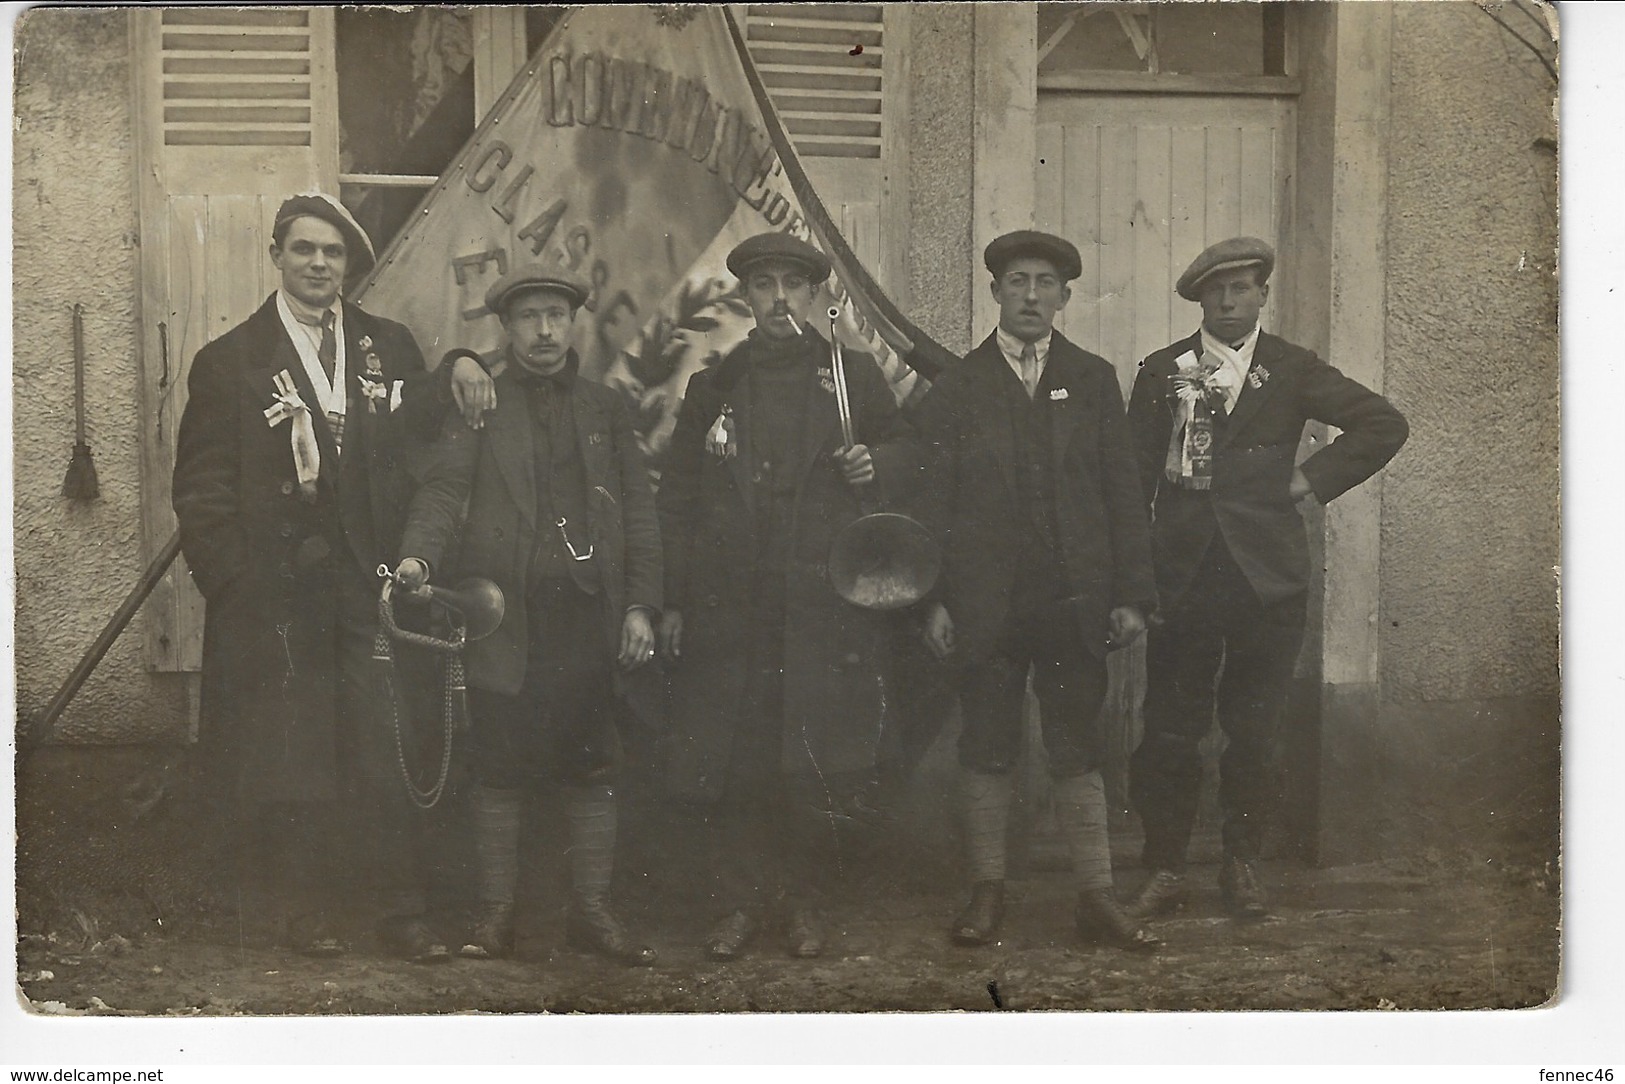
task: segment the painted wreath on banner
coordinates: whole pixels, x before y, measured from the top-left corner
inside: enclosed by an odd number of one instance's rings
[[[658,4],[650,6],[656,21],[660,25],[680,30],[687,26],[699,14],[700,4]]]

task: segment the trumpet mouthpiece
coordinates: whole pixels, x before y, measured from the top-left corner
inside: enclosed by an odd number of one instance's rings
[[[831,306],[827,311],[827,315],[830,320],[833,321],[839,318],[840,312],[838,307]]]

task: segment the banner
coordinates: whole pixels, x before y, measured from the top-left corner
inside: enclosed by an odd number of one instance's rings
[[[590,283],[593,292],[575,321],[575,343],[585,374],[627,394],[644,448],[657,469],[689,377],[740,343],[754,321],[724,258],[739,241],[766,231],[788,232],[825,250],[837,270],[815,299],[811,324],[827,336],[826,309],[840,309],[835,332],[845,347],[873,354],[900,402],[919,386],[919,376],[901,356],[946,356],[895,312],[839,236],[806,179],[725,7],[583,7],[565,17],[511,85],[356,293],[372,311],[407,323],[432,364],[452,347],[491,351],[500,343],[500,322],[482,307],[485,290],[511,267],[528,262],[561,264]]]

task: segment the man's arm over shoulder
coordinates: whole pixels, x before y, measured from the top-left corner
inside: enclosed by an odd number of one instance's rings
[[[630,412],[622,395],[614,390],[605,388],[609,402],[611,437],[619,473],[619,487],[623,504],[622,519],[625,549],[624,567],[627,606],[645,606],[656,614],[662,609],[664,596],[662,544],[654,495],[643,454],[633,427]]]
[[[1149,509],[1154,501],[1161,481],[1172,428],[1172,415],[1167,402],[1167,378],[1173,368],[1172,362],[1160,351],[1141,361],[1132,389],[1127,413],[1135,464],[1145,506]]]
[[[1113,559],[1112,582],[1112,607],[1135,606],[1147,615],[1156,608],[1156,593],[1146,500],[1129,420],[1126,414],[1115,369],[1103,359],[1088,354],[1099,391],[1097,395],[1102,474],[1101,487],[1108,514]]]
[[[457,415],[449,413],[442,418],[440,436],[423,453],[424,472],[411,501],[397,559],[414,557],[424,561],[434,570],[441,567],[464,520],[483,435],[466,427]]]
[[[1328,503],[1381,470],[1406,442],[1409,432],[1407,420],[1387,399],[1348,377],[1310,352],[1303,350],[1303,367],[1298,385],[1300,408],[1305,416],[1342,429],[1341,435],[1299,465],[1320,503]]]
[[[711,370],[699,370],[688,381],[671,438],[662,461],[660,485],[656,500],[664,561],[664,602],[668,609],[681,609],[685,602],[689,552],[694,528],[697,521],[701,466],[706,452],[704,445],[707,431],[712,425],[720,408]]]
[[[206,598],[214,598],[247,569],[249,548],[241,520],[240,368],[230,345],[224,338],[203,348],[195,358],[188,375],[189,398],[179,426],[171,499],[178,521],[183,552],[197,585]]]

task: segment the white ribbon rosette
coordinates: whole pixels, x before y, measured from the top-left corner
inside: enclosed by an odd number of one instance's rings
[[[273,427],[291,419],[291,447],[301,494],[308,498],[314,498],[320,467],[320,453],[316,438],[311,412],[302,399],[288,370],[284,369],[273,377],[277,395],[274,402],[263,412],[269,426]]]

